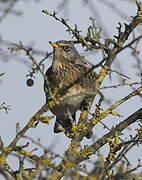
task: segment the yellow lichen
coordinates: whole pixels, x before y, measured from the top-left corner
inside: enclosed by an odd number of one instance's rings
[[[19,180],[22,179],[21,174],[20,173],[16,173],[15,178],[15,180]]]
[[[29,175],[27,176],[22,177],[26,180],[32,180],[34,178],[40,173],[40,169],[38,169],[34,171],[29,171]],[[27,178],[28,179],[26,179],[26,178]]]
[[[59,104],[59,100],[55,99],[51,99],[53,100],[48,101],[48,104],[50,108],[51,108]]]
[[[110,151],[107,158],[105,159],[109,162],[110,162],[114,160],[115,160],[115,156],[117,151],[120,150],[121,146],[121,141],[120,143],[119,136],[117,135],[113,138],[115,139],[108,138],[105,140],[109,143]]]
[[[110,151],[107,158],[106,157],[107,161],[109,161],[110,162],[115,160],[115,156],[114,152],[112,152]]]
[[[91,176],[86,180],[99,180],[97,177]]]
[[[135,130],[137,131],[139,135],[142,135],[142,128],[139,128]]]
[[[120,149],[120,146],[121,142],[118,135],[116,135],[114,139],[114,144],[115,146],[113,147]]]
[[[54,116],[50,116],[44,117],[46,116],[42,116],[39,118],[39,122],[40,121],[43,123],[49,123],[49,122],[53,117]]]
[[[87,120],[88,118],[88,112],[86,111],[82,111],[80,114],[80,116],[79,121],[83,122]]]
[[[87,130],[86,124],[82,122],[81,122],[77,124],[73,124],[72,128],[72,132],[71,135],[74,136],[79,136],[80,134],[81,133]]]
[[[51,160],[49,159],[39,159],[38,161],[39,163],[47,166],[51,165]]]
[[[101,120],[108,116],[111,112],[111,110],[109,109],[105,110],[104,112],[100,113],[100,114],[96,119],[95,117],[92,121],[92,124],[96,125],[99,121],[100,123],[100,119]]]
[[[80,151],[81,156],[85,159],[88,159],[90,156],[91,155],[94,153],[94,150],[91,146],[87,146],[87,145],[83,147],[85,148]]]
[[[73,139],[70,143],[68,150],[70,152],[74,152],[77,151],[75,152],[79,151],[79,142],[73,141]]]
[[[55,164],[51,162],[53,161],[50,159],[40,159],[39,158],[38,163],[43,165],[49,167],[56,169],[57,168]]]
[[[92,123],[93,124],[95,125],[99,122],[110,114],[112,115],[121,117],[121,115],[116,112],[112,112],[113,106],[110,108],[109,108],[103,112],[101,114],[98,108],[97,109],[95,112],[96,113],[97,111],[97,114],[95,114],[95,118],[93,118]]]
[[[99,105],[95,105],[97,106],[94,113],[95,116],[93,117],[98,118],[100,116],[100,112],[101,108]]]
[[[36,113],[30,120],[27,124],[27,127],[31,127],[29,128],[34,127],[35,127],[35,122],[38,121],[39,117],[40,119],[40,114],[38,113]]]
[[[24,155],[26,157],[33,157],[33,154],[30,152],[23,150],[18,151],[20,152],[20,154]]]
[[[137,15],[137,19],[141,21],[142,24],[142,3],[139,2],[138,6]]]
[[[60,102],[60,95],[58,94],[60,90],[60,88],[56,88],[55,90],[54,88],[54,93],[52,93],[51,92],[50,97],[48,101],[48,105],[50,109],[51,108],[59,104]]]
[[[0,157],[0,164],[1,166],[5,164],[7,156],[5,154],[1,154]]]
[[[1,148],[3,152],[10,153],[12,151],[12,147],[10,146],[4,147],[6,146],[2,145]]]
[[[7,157],[10,152],[12,151],[12,147],[10,146],[4,147],[6,146],[2,145],[1,146],[2,153],[0,155],[0,165],[4,165]]]
[[[100,85],[104,79],[107,73],[108,73],[109,67],[107,66],[103,66],[105,67],[102,67],[97,77],[96,82],[96,87],[97,89],[101,86]]]
[[[32,120],[31,120],[27,123],[27,127],[31,127],[29,128],[34,127],[35,127],[35,123],[34,125],[35,121],[33,118]]]
[[[104,155],[100,154],[99,157],[99,161],[104,162],[105,160]]]
[[[120,113],[114,112],[110,112],[111,115],[121,117],[123,116],[119,114]]]
[[[60,177],[62,173],[58,171],[56,171],[48,175],[48,179],[51,180],[55,180],[60,179]]]
[[[93,176],[88,176],[90,177],[86,177],[86,180],[100,180],[98,178]]]
[[[71,168],[75,165],[74,164],[72,161],[68,160],[66,160],[65,163],[65,167],[67,168]]]

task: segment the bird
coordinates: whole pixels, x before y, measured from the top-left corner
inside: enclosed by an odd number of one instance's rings
[[[54,127],[54,133],[58,133],[62,132],[62,128],[67,132],[71,132],[71,130],[73,123],[76,119],[76,112],[79,110],[85,110],[86,106],[90,99],[92,99],[93,95],[96,91],[95,83],[96,81],[96,74],[92,69],[93,65],[89,62],[83,57],[81,56],[75,47],[72,41],[60,40],[59,41],[53,42],[49,41],[50,44],[53,48],[53,59],[52,64],[47,70],[45,74],[44,87],[45,94],[46,98],[46,103],[48,103],[50,99],[50,94],[55,94],[61,92],[62,89],[66,91],[61,100],[58,104],[50,108],[50,110],[56,117],[56,119]],[[90,138],[89,132],[86,136],[88,138]]]

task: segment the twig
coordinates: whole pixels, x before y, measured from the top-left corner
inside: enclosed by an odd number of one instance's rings
[[[113,88],[117,88],[123,86],[131,86],[129,87],[136,85],[141,85],[142,83],[142,82],[138,82],[128,83],[124,81],[123,83],[122,81],[122,83],[110,86],[104,86],[99,89],[102,90]]]
[[[10,107],[12,106],[7,105],[4,103],[3,102],[0,106],[0,110],[4,109],[7,114],[9,109],[10,110],[11,110]]]
[[[139,36],[126,45],[121,48],[119,52],[120,52],[127,48],[131,48],[131,44],[132,45],[136,42],[140,40],[142,37],[142,35]]]
[[[137,121],[139,119],[141,119],[142,115],[142,108],[140,108],[140,109],[121,122],[114,128],[108,133],[103,136],[103,137],[98,140],[93,144],[89,147],[93,149],[93,153],[91,154],[93,154],[104,145],[108,142],[104,141],[108,138],[114,138],[116,134],[119,134],[125,129],[133,123]],[[75,163],[78,163],[86,159],[81,156],[79,156],[76,160],[78,161]]]

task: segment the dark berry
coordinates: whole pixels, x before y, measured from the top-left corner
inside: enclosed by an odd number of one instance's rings
[[[29,87],[33,86],[34,82],[34,80],[30,78],[31,79],[27,79],[26,83],[28,87],[29,85]]]

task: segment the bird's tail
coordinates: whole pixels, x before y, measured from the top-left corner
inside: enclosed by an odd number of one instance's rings
[[[56,119],[54,127],[54,133],[58,133],[63,132],[65,131],[70,133],[71,131],[72,126],[72,122],[71,119],[63,117],[62,118],[60,117],[56,117]],[[86,138],[89,139],[93,136],[93,132],[91,131],[89,132],[85,135]],[[75,120],[75,114],[73,114],[72,117],[73,123]]]
[[[54,133],[59,133],[63,131],[63,127],[65,131],[70,132],[72,127],[72,124],[75,120],[75,112],[72,116],[72,120],[68,118],[63,116],[64,117],[56,117],[56,119],[54,127]]]

